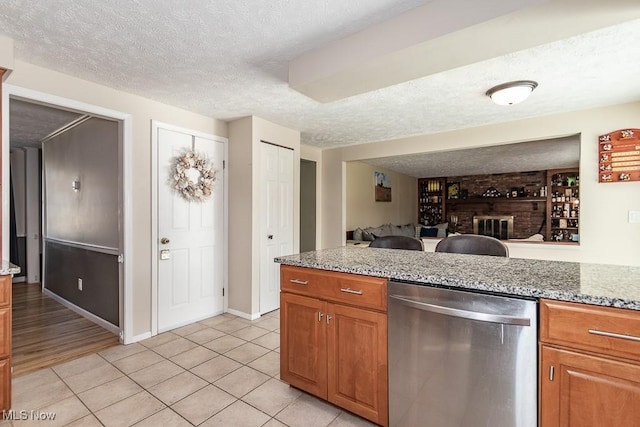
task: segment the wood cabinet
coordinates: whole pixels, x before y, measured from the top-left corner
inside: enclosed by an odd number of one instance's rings
[[[426,225],[434,225],[446,222],[445,202],[446,196],[446,178],[422,178],[418,180],[418,213],[419,223]]]
[[[559,169],[547,171],[547,216],[546,220],[547,226],[547,240],[551,241],[570,242],[578,242],[579,238],[579,213],[580,209],[579,200],[579,169]]]
[[[10,409],[11,403],[11,335],[12,331],[11,326],[12,317],[11,308],[11,299],[12,283],[11,276],[0,276],[0,393],[0,413],[4,410]]]
[[[541,300],[540,305],[541,328],[540,332],[541,348],[540,369],[540,425],[545,427],[562,426],[591,427],[608,426],[625,427],[637,426],[640,419],[640,312],[629,310],[553,301]]]
[[[383,426],[388,425],[388,384],[386,294],[386,279],[368,277],[287,266],[281,266],[281,368],[280,377],[283,381]]]

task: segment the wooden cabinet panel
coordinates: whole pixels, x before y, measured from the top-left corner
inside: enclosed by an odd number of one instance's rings
[[[0,358],[8,358],[11,354],[11,308],[2,308],[0,311]]]
[[[328,311],[330,318],[328,332],[328,401],[382,425],[387,423],[388,415],[387,400],[388,374],[387,351],[387,320],[384,314],[336,304],[328,304]]]
[[[11,305],[11,300],[12,290],[11,281],[9,276],[2,276],[0,279],[0,307],[5,307]]]
[[[606,426],[627,427],[638,426],[640,418],[640,365],[622,362],[542,345],[541,355],[541,426],[548,427],[560,426],[567,427],[599,427]],[[554,372],[551,377],[552,367]]]
[[[303,295],[307,295],[335,302],[385,311],[387,306],[386,279],[344,273],[323,271],[306,268],[287,266],[281,266],[281,291],[296,293]]]
[[[540,315],[541,319],[540,334],[541,341],[583,350],[636,360],[640,361],[640,336],[640,313],[630,310],[545,300],[540,301]]]
[[[11,366],[10,359],[0,360],[0,416],[3,410],[8,410],[11,406]]]
[[[317,396],[327,399],[327,367],[325,309],[326,303],[317,299],[293,294],[281,293],[281,320],[280,377],[283,381]]]

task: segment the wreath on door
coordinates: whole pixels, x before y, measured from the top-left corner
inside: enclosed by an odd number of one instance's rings
[[[216,179],[216,172],[207,158],[203,155],[198,153],[193,150],[190,150],[175,158],[173,166],[173,178],[172,187],[181,197],[187,201],[203,202],[211,197],[213,190],[213,186]]]

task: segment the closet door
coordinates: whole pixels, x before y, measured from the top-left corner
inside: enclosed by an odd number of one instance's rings
[[[278,264],[273,261],[276,256],[293,254],[293,205],[294,161],[293,150],[267,143],[262,142],[260,149],[260,205],[259,209],[260,221],[260,313],[263,314],[279,308],[280,273]]]

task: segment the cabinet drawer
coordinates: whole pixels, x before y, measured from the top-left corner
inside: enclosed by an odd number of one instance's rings
[[[0,307],[9,306],[11,301],[12,283],[10,276],[2,276],[0,279]]]
[[[11,352],[11,308],[2,308],[0,311],[0,358],[8,357]]]
[[[307,295],[335,302],[339,302],[361,307],[371,308],[386,311],[387,303],[387,279],[362,276],[353,274],[332,272],[299,267],[281,266],[281,290],[283,291]]]
[[[540,339],[544,342],[636,360],[640,360],[640,312],[632,310],[596,306],[583,304],[541,300],[540,305],[541,328],[540,333]]]

